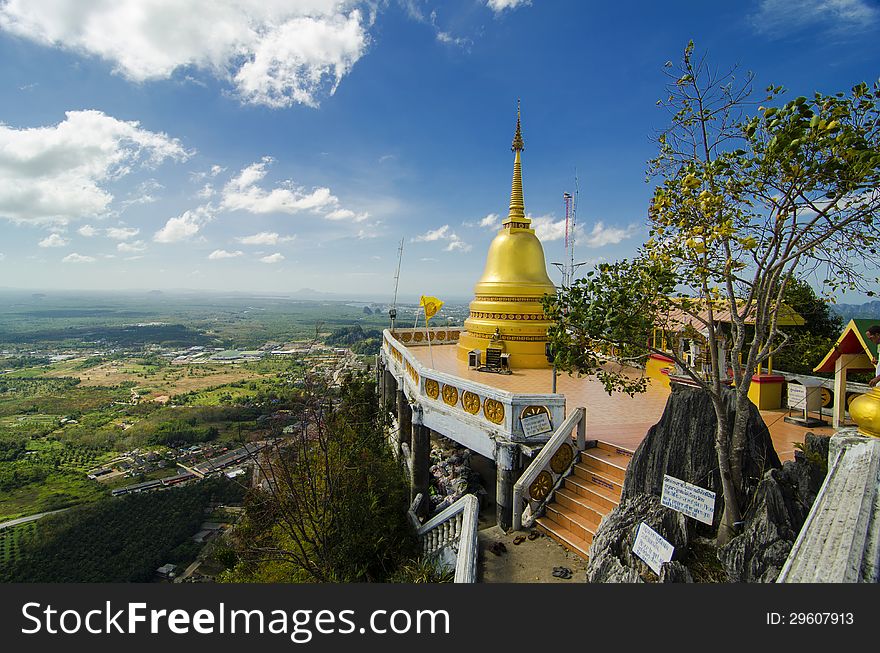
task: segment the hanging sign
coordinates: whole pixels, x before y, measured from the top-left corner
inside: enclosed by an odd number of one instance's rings
[[[639,527],[633,547],[633,553],[643,560],[659,577],[662,564],[671,560],[674,552],[674,546],[644,522],[641,522]]]
[[[661,500],[661,505],[675,510],[704,523],[711,525],[713,521],[716,493],[668,475],[664,475]]]
[[[542,413],[521,418],[521,423],[525,437],[530,437],[552,431],[549,415]]]

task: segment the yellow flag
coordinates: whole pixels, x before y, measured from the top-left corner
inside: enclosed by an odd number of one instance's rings
[[[433,317],[440,309],[444,302],[435,297],[429,296],[421,296],[420,304],[425,310],[426,321]]]

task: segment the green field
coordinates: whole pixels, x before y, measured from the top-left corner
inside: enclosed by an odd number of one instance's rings
[[[36,530],[36,522],[29,522],[27,523],[10,527],[0,530],[0,567],[5,567],[17,563],[21,556],[22,548],[22,540],[27,537],[32,535]]]

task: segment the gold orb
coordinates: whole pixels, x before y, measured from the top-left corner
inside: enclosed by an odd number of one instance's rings
[[[874,387],[864,394],[853,399],[849,405],[849,411],[851,418],[855,421],[859,428],[859,433],[872,437],[880,438],[880,388]]]

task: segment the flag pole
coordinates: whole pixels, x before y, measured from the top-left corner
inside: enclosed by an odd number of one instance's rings
[[[426,338],[428,343],[429,353],[432,369],[434,366],[433,354],[431,346],[431,341],[429,328],[427,314],[426,315]]]

